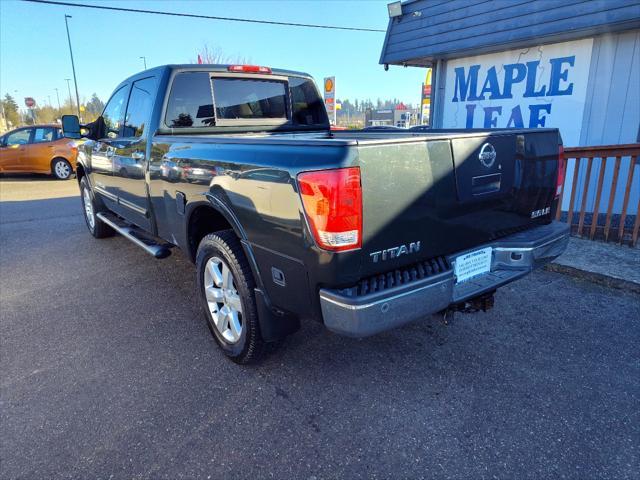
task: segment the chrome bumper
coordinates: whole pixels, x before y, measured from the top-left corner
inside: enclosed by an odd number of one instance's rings
[[[346,296],[336,290],[320,289],[320,298],[323,320],[328,329],[339,334],[355,337],[364,337],[388,330],[442,310],[452,304],[459,303],[517,279],[549,262],[565,251],[569,238],[569,225],[558,222],[552,223],[502,238],[488,244],[477,246],[469,251],[492,246],[492,259],[490,272],[457,284],[452,269],[427,278],[377,292],[358,296]],[[452,266],[456,257],[468,252],[462,251],[446,258]]]

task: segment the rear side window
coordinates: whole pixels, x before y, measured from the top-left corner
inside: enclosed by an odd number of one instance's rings
[[[213,107],[213,100],[211,91],[210,76],[208,72],[189,72],[177,74],[173,81],[168,102],[165,120],[166,125],[173,128],[190,127],[200,127],[213,126],[215,122]]]
[[[38,127],[40,128],[35,128],[34,132],[33,143],[50,142],[56,140],[55,132],[55,128],[51,127]]]
[[[301,125],[315,125],[328,123],[328,119],[323,101],[320,97],[313,81],[309,79],[297,77],[290,77],[289,81],[289,85],[291,96],[293,119],[294,123]]]
[[[141,137],[146,131],[146,126],[148,124],[152,108],[152,96],[155,86],[155,79],[151,77],[134,82],[132,88],[129,99],[123,133],[123,137]]]
[[[213,78],[213,88],[215,100],[215,112],[218,119],[232,120],[249,119],[287,119],[287,107],[286,82],[256,79],[232,78]]]

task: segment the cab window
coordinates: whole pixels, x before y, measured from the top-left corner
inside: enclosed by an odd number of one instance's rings
[[[134,82],[130,94],[123,133],[123,137],[142,137],[146,132],[152,108],[152,96],[155,86],[155,81],[153,77]]]
[[[299,77],[289,77],[289,85],[292,105],[293,119],[294,123],[301,125],[317,125],[329,123],[324,103],[317,90],[314,83],[311,79]]]
[[[121,128],[124,121],[125,107],[128,89],[126,85],[115,92],[107,104],[102,115],[105,126],[105,136],[108,138],[116,138],[121,136]]]
[[[17,145],[24,145],[28,143],[30,137],[31,129],[22,129],[7,135],[6,140],[6,146]]]
[[[55,132],[55,128],[51,127],[40,127],[34,129],[33,143],[38,143],[55,141],[56,137]]]
[[[215,124],[211,86],[209,72],[188,72],[177,74],[173,81],[167,107],[165,119],[166,125],[173,128],[196,127],[202,127],[211,126]]]
[[[265,119],[287,119],[287,109],[286,82],[277,80],[250,79],[244,78],[213,78],[213,86],[216,118],[226,120]]]

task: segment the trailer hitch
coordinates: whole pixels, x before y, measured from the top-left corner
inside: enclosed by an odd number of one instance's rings
[[[484,293],[478,296],[452,306],[451,308],[455,311],[466,313],[475,313],[481,311],[485,312],[494,307],[494,298],[495,290]]]

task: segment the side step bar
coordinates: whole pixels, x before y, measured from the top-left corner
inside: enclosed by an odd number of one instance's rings
[[[165,258],[171,255],[170,247],[166,244],[160,244],[150,237],[144,232],[137,227],[127,224],[111,213],[105,213],[101,212],[96,214],[96,217],[112,228],[117,232],[143,249],[148,253],[159,259]]]

